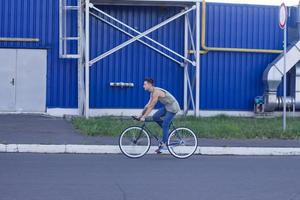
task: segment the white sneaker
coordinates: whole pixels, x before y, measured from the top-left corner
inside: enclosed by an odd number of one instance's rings
[[[162,153],[162,151],[167,150],[167,147],[165,143],[160,143],[158,147],[159,148],[154,151],[158,154]]]

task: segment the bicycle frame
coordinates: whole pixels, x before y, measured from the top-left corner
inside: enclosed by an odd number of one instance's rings
[[[152,133],[150,129],[148,128],[146,124],[150,122],[156,122],[152,120],[148,120],[146,121],[145,121],[141,127],[141,131],[140,131],[139,135],[134,142],[134,143],[138,141],[141,135],[143,130],[145,130],[148,134],[149,132],[150,137],[151,137],[155,138],[159,143],[160,141],[160,140],[156,135]],[[172,127],[172,131],[170,132],[168,133],[170,133],[176,129],[176,128],[173,123],[174,122],[171,122],[170,127]]]

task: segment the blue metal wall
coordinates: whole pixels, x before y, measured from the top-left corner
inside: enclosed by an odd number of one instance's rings
[[[92,108],[139,108],[147,101],[148,95],[142,90],[142,79],[146,76],[150,76],[156,79],[158,85],[171,91],[179,100],[182,106],[183,101],[183,70],[175,63],[138,42],[134,42],[120,51],[113,54],[91,67],[91,94],[90,103]],[[0,37],[36,37],[41,39],[39,43],[14,43],[0,42],[0,48],[44,48],[48,50],[47,88],[47,107],[54,107],[73,108],[77,107],[77,62],[73,60],[62,60],[58,58],[58,0],[0,0]],[[267,65],[278,55],[274,54],[248,53],[210,52],[201,57],[201,109],[210,110],[251,110],[254,97],[263,93],[262,74]],[[242,5],[207,3],[207,27],[206,42],[207,46],[224,47],[253,48],[281,49],[282,43],[282,34],[277,24],[278,7],[269,6]],[[126,23],[142,31],[180,11],[180,8],[152,7],[112,7],[100,7]],[[91,17],[91,52],[92,58],[130,38],[111,27]],[[183,53],[183,20],[179,19],[167,26],[149,35],[180,53]],[[109,82],[134,82],[135,88],[122,89],[109,87]]]
[[[140,42],[136,41],[123,49],[111,55],[92,66],[91,73],[91,98],[90,102],[92,108],[140,108],[147,102],[149,95],[142,90],[143,78],[148,76],[154,79],[157,86],[162,87],[170,91],[178,99],[180,104],[182,104],[183,98],[183,68],[176,63],[147,47]],[[118,7],[101,7],[99,8],[142,32],[173,15],[181,11],[177,8],[155,7]],[[92,17],[91,26],[91,56],[94,57],[116,46],[129,39],[130,37],[108,25]],[[183,19],[177,19],[177,20],[153,32],[149,36],[179,53],[183,55]],[[135,88],[120,88],[110,87],[110,82],[134,82]],[[129,31],[131,34],[136,35],[136,33]]]
[[[263,94],[263,89],[262,74],[267,65],[279,55],[275,54],[255,53],[209,52],[208,54],[202,56],[201,65],[201,108],[207,110],[252,110],[254,97]],[[235,4],[212,4],[207,4],[206,33],[206,45],[210,47],[256,48],[271,49],[282,49],[282,32],[278,25],[278,7],[272,6],[241,5]]]

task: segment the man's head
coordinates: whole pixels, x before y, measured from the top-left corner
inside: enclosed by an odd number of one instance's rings
[[[145,78],[144,81],[144,85],[143,86],[146,91],[151,91],[154,85],[154,82],[152,78]]]

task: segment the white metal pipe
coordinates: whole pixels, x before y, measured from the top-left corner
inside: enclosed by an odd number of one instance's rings
[[[83,116],[84,108],[84,101],[85,97],[84,92],[84,68],[83,42],[83,36],[82,38],[83,32],[83,24],[84,24],[82,15],[84,14],[82,7],[82,0],[78,0],[78,20],[77,24],[78,28],[77,30],[78,32],[78,36],[77,34],[78,40],[77,44],[79,58],[77,61],[77,68],[78,76],[77,74],[78,80],[78,114],[81,116]]]
[[[193,31],[192,31],[190,22],[189,18],[187,18],[188,28],[191,40],[190,38],[191,42],[191,44],[193,52],[193,53],[196,59],[196,51],[194,39]]]
[[[63,37],[64,40],[79,40],[79,37]]]
[[[188,64],[189,63],[185,62],[184,69],[184,112],[185,114],[188,110],[188,89],[187,82],[188,68]],[[187,21],[188,15],[185,15],[184,26],[184,56],[187,58],[189,54],[189,42],[188,23]]]
[[[65,6],[65,10],[76,10],[80,8],[77,6]],[[79,0],[79,1],[80,1],[81,0]]]
[[[72,59],[78,59],[79,57],[79,55],[77,54],[64,54],[66,55],[62,55],[61,58]]]
[[[63,16],[63,36],[61,37],[67,37],[68,33],[67,35],[67,14],[65,8],[66,4],[67,4],[66,0],[63,0],[63,9],[64,11],[62,12]],[[65,40],[63,40],[63,55],[68,54],[67,43],[67,41]]]
[[[24,38],[8,37],[0,37],[0,42],[38,42],[41,40],[38,38]]]
[[[195,105],[194,96],[190,80],[189,73],[187,70],[187,77],[186,75],[188,86],[188,87],[190,94],[193,110],[195,111]]]
[[[196,4],[196,103],[196,113],[195,113],[197,117],[199,116],[200,112],[200,33],[200,1],[197,1]]]
[[[59,0],[59,56],[61,57],[63,54],[62,40],[63,36],[62,33],[63,29],[62,20],[62,9],[63,11],[62,2],[64,0]]]
[[[129,36],[133,38],[135,37],[135,36],[129,33],[117,26],[102,18],[95,14],[91,12],[90,13],[91,15],[109,25],[120,31]],[[152,49],[168,58],[172,60],[180,65],[181,65],[183,64],[179,61],[170,56],[156,48],[140,39],[136,40],[138,41]]]
[[[110,15],[99,9],[94,6],[92,6],[93,9],[108,17],[113,20],[131,30],[139,34],[140,35],[144,34],[140,32],[126,24],[119,20],[115,18]],[[169,48],[156,41],[149,37],[145,35],[143,36],[142,36],[156,44],[172,53],[186,61],[194,65],[194,62],[188,59],[187,59],[183,56]],[[195,9],[194,5],[193,7],[183,12],[183,13],[187,13]],[[181,14],[179,17],[183,15],[181,13],[177,14],[177,15]],[[177,16],[175,19],[178,18]]]
[[[85,117],[88,118],[89,118],[89,81],[90,83],[89,76],[89,71],[90,67],[89,63],[90,57],[90,43],[89,32],[90,34],[89,22],[90,0],[85,0]]]

